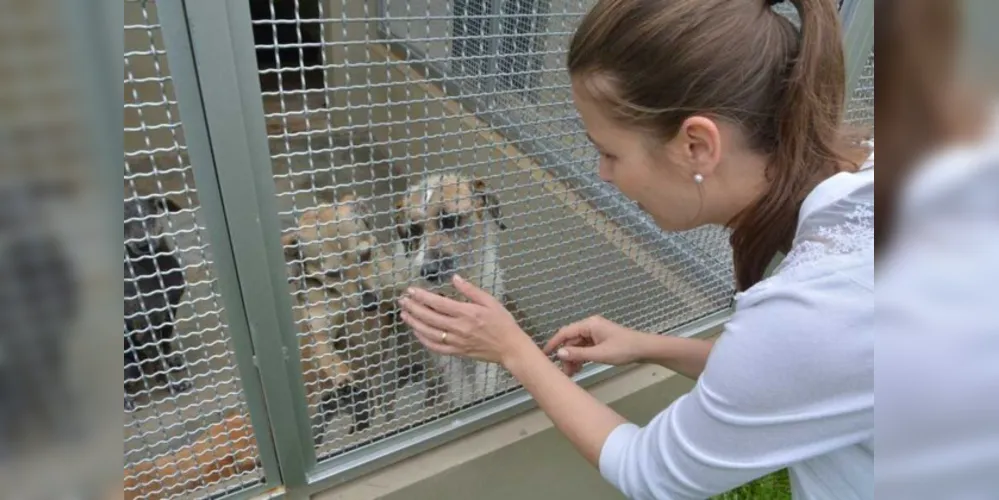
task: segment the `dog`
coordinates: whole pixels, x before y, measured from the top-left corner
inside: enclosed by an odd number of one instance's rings
[[[507,304],[506,291],[498,254],[499,232],[508,229],[502,220],[499,201],[482,180],[449,173],[438,173],[426,176],[419,182],[411,185],[395,206],[395,223],[397,236],[394,249],[394,262],[405,269],[406,280],[410,283],[461,300],[450,279],[457,273],[470,282]],[[475,394],[494,394],[504,379],[500,365],[459,358],[434,357],[438,368],[446,373],[442,393],[458,387],[467,387],[466,380],[471,377],[471,390],[462,390],[457,400],[461,406],[472,402]]]
[[[194,441],[165,456],[152,460],[124,466],[123,499],[128,500],[143,498],[170,498],[180,495],[186,495],[205,484],[215,484],[223,480],[261,467],[255,451],[255,440],[249,419],[236,412],[228,412],[222,421],[212,425],[198,436]]]
[[[397,350],[395,284],[390,256],[382,248],[374,234],[374,225],[369,207],[350,193],[342,196],[331,206],[308,210],[300,217],[298,228],[283,235],[282,241],[296,300],[296,320],[300,326],[303,367],[310,404],[318,404],[321,414],[313,418],[313,426],[320,429],[316,444],[322,441],[328,415],[350,405],[353,419],[349,432],[367,429],[371,424],[371,402],[379,397],[387,420],[393,419],[398,378],[392,366]]]
[[[56,198],[65,199],[74,194],[70,186],[46,182],[20,182],[0,186],[0,284],[0,363],[0,463],[15,449],[31,446],[31,430],[43,431],[50,439],[61,439],[76,432],[74,412],[75,399],[65,373],[67,350],[72,337],[72,326],[81,310],[80,284],[77,266],[70,257],[70,249],[61,241],[52,225],[41,215],[44,204]]]
[[[184,269],[164,234],[163,218],[169,213],[179,212],[181,208],[171,199],[158,195],[143,198],[133,197],[125,200],[124,213],[124,343],[125,408],[130,411],[136,407],[130,394],[138,388],[145,374],[153,373],[158,382],[167,386],[173,395],[192,389],[191,383],[185,380],[171,381],[168,373],[183,372],[185,364],[182,354],[175,352],[173,342],[175,321],[180,302],[186,291],[186,281]]]

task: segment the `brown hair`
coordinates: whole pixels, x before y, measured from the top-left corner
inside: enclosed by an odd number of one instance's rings
[[[744,291],[760,280],[777,251],[789,251],[794,235],[800,204],[815,185],[839,171],[860,166],[853,141],[844,133],[845,67],[836,0],[793,0],[802,22],[800,31],[785,17],[772,11],[765,0],[602,0],[584,17],[570,44],[567,69],[574,78],[582,78],[591,97],[608,105],[610,116],[627,126],[635,127],[665,140],[674,137],[684,120],[693,115],[705,115],[739,124],[751,148],[770,157],[766,173],[768,184],[764,194],[730,222],[737,288]]]
[[[962,102],[963,91],[954,85],[961,48],[961,19],[964,14],[961,2],[930,0],[877,1],[874,11],[876,18],[883,20],[875,32],[874,41],[876,48],[879,44],[883,55],[878,73],[881,96],[876,102],[875,109],[882,125],[879,143],[881,172],[875,183],[875,197],[881,201],[875,233],[876,253],[889,244],[894,224],[898,191],[921,159],[964,132],[966,127],[974,128],[980,118],[974,102]]]

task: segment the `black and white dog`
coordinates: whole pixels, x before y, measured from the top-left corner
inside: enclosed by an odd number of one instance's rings
[[[155,195],[150,197],[125,199],[124,210],[124,354],[125,408],[130,410],[136,407],[131,395],[142,383],[146,374],[154,375],[158,383],[167,386],[172,393],[184,392],[192,387],[188,380],[172,381],[169,374],[184,371],[185,365],[182,353],[176,352],[173,343],[175,323],[180,302],[186,291],[186,282],[184,269],[164,234],[164,219],[168,213],[180,211],[180,207],[173,201],[165,197]]]

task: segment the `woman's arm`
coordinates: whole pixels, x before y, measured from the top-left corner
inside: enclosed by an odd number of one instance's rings
[[[641,336],[639,344],[638,359],[644,363],[657,364],[691,379],[699,378],[704,369],[708,357],[714,345],[714,340],[683,338],[662,335],[646,334]]]
[[[628,421],[585,390],[568,377],[532,343],[526,342],[517,350],[511,352],[508,360],[502,363],[534,398],[553,423],[594,467],[599,467],[600,454],[605,441],[612,431]]]
[[[544,352],[555,353],[563,363],[562,370],[570,376],[582,369],[583,363],[590,362],[620,366],[637,362],[658,364],[692,379],[698,379],[703,371],[714,342],[705,340],[673,337],[641,332],[613,322],[597,315],[568,325],[560,329],[545,343]]]
[[[643,428],[630,423],[563,374],[518,326],[510,313],[491,295],[455,278],[456,287],[473,302],[464,303],[416,289],[402,303],[404,320],[425,347],[440,355],[458,355],[501,364],[514,376],[573,445],[613,485],[630,499],[706,499],[780,468],[870,438],[873,430],[873,304],[869,291],[858,293],[854,280],[832,273],[770,294],[739,311],[726,325],[726,333],[712,350],[711,359],[691,393],[684,394]],[[864,483],[842,485],[847,489],[866,488],[874,474],[859,478],[874,467],[864,462],[848,480]],[[818,312],[813,304],[821,302],[824,307]],[[865,462],[862,453],[853,458]]]

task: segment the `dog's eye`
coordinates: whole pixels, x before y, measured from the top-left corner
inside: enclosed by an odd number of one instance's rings
[[[327,278],[337,280],[341,280],[342,278],[342,274],[340,270],[336,269],[334,270],[327,270],[323,273]]]
[[[460,221],[460,217],[455,214],[443,214],[440,219],[440,225],[441,229],[446,231],[453,230],[458,227]]]
[[[411,224],[408,230],[408,237],[412,238],[416,238],[422,235],[422,226],[415,224]]]
[[[371,250],[369,249],[365,249],[360,252],[358,256],[359,260],[359,262],[363,263],[367,263],[371,261],[372,255]]]

